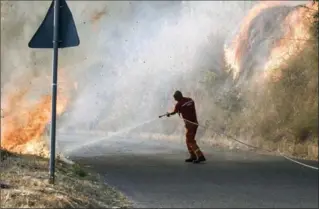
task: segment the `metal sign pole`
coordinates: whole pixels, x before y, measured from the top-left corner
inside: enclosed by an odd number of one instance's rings
[[[53,0],[46,15],[44,19],[36,32],[30,41],[28,45],[30,48],[53,49],[52,79],[52,96],[50,136],[50,158],[49,173],[50,171],[49,183],[54,184],[55,180],[55,165],[56,143],[56,119],[57,91],[58,69],[58,52],[59,48],[65,48],[79,46],[80,42],[74,20],[71,11],[68,6],[65,0]]]
[[[54,0],[54,12],[53,33],[53,59],[52,80],[52,102],[51,119],[50,140],[51,144],[50,149],[50,178],[49,182],[54,185],[55,177],[55,156],[56,134],[56,112],[57,92],[58,68],[58,57],[59,35],[59,16],[60,4],[60,0]]]

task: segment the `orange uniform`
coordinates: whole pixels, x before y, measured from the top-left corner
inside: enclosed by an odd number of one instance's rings
[[[191,158],[196,158],[203,156],[203,154],[197,144],[195,138],[198,126],[197,116],[196,112],[195,103],[191,98],[183,97],[175,106],[174,113],[177,113],[183,117],[185,123],[186,133],[186,144],[189,152],[191,156]],[[197,124],[194,124],[187,121],[189,121],[193,122]]]

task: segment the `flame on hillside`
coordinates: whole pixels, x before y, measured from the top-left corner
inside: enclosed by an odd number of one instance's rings
[[[285,65],[286,61],[293,56],[298,54],[299,51],[303,49],[305,45],[311,38],[310,27],[314,20],[313,16],[318,10],[318,3],[311,2],[302,7],[297,7],[287,14],[281,26],[277,26],[283,28],[284,34],[279,39],[275,40],[273,46],[270,50],[270,54],[266,63],[263,68],[263,72],[260,76],[260,78],[266,78],[270,76],[276,80],[280,79],[280,71],[273,72],[271,70]],[[266,9],[272,8],[281,5],[283,1],[266,1],[258,4],[250,10],[249,14],[245,17],[241,25],[238,33],[229,47],[225,49],[225,60],[230,65],[234,78],[238,77],[242,67],[243,57],[250,49],[249,47],[251,43],[249,42],[250,28],[254,19]],[[270,38],[272,37],[264,37],[264,39]]]
[[[292,11],[286,18],[284,22],[284,29],[285,33],[284,37],[276,42],[275,47],[271,51],[268,61],[265,66],[265,77],[272,76],[276,80],[280,79],[281,74],[279,70],[276,70],[280,67],[284,67],[288,59],[299,53],[305,46],[309,41],[315,41],[311,39],[312,35],[311,34],[310,28],[314,21],[314,15],[318,10],[318,2],[314,3],[309,3],[304,7],[299,7]],[[275,69],[276,71],[270,71]]]
[[[231,46],[226,49],[225,50],[225,58],[228,64],[231,66],[233,73],[234,78],[237,77],[240,71],[241,61],[242,56],[249,48],[249,29],[252,21],[264,10],[268,8],[274,7],[281,4],[281,2],[279,1],[263,1],[265,2],[261,2],[252,8],[242,22],[238,33],[233,40]]]

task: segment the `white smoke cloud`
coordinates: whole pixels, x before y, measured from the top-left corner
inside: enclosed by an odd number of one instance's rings
[[[125,22],[121,17],[111,21],[106,16],[99,24],[98,36],[94,37],[95,45],[88,48],[94,48],[94,51],[86,49],[89,57],[81,66],[90,66],[85,73],[90,80],[84,82],[86,87],[82,89],[74,104],[69,118],[64,121],[65,125],[69,124],[75,126],[79,123],[96,124],[102,120],[107,121],[121,120],[123,126],[150,118],[155,117],[173,105],[171,98],[172,91],[178,88],[182,90],[186,83],[176,83],[177,79],[197,70],[197,66],[210,61],[215,58],[207,56],[206,52],[202,52],[202,48],[209,46],[211,50],[222,55],[223,49],[212,46],[213,36],[226,36],[229,31],[233,30],[232,26],[236,25],[236,20],[244,15],[243,9],[237,3],[227,4],[227,10],[224,2],[165,2],[159,10],[157,3],[149,2],[145,3],[134,2],[136,13],[132,12],[132,16]],[[112,31],[116,31],[118,38],[113,38]],[[121,8],[130,10],[119,2]],[[231,13],[234,18],[227,18]],[[83,111],[87,108],[91,111]]]
[[[241,20],[255,2],[195,1],[164,1],[158,2],[130,1],[67,1],[76,23],[81,43],[79,47],[60,50],[60,67],[62,67],[70,82],[77,82],[78,89],[67,111],[58,124],[60,130],[72,127],[76,129],[90,129],[101,128],[112,131],[130,126],[155,117],[173,106],[172,94],[175,89],[190,90],[194,84],[187,80],[195,72],[203,68],[209,68],[216,71],[221,70],[224,40],[231,38],[238,27]],[[42,20],[51,2],[42,1],[36,2],[13,1],[2,3],[2,9],[5,13],[1,15],[1,78],[2,96],[11,88],[17,88],[21,85],[31,84],[33,95],[37,88],[46,93],[50,92],[50,79],[43,79],[51,75],[51,63],[52,51],[32,49],[27,48],[27,44]],[[98,20],[93,21],[92,17],[98,13],[106,11]],[[12,84],[15,80],[19,80],[19,85]],[[162,123],[159,127],[166,125]]]

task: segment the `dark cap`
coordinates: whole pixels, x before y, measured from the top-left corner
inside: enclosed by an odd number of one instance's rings
[[[179,100],[183,98],[183,96],[181,92],[182,91],[177,91],[179,90],[175,91],[174,95],[173,95],[175,99],[175,100]]]

